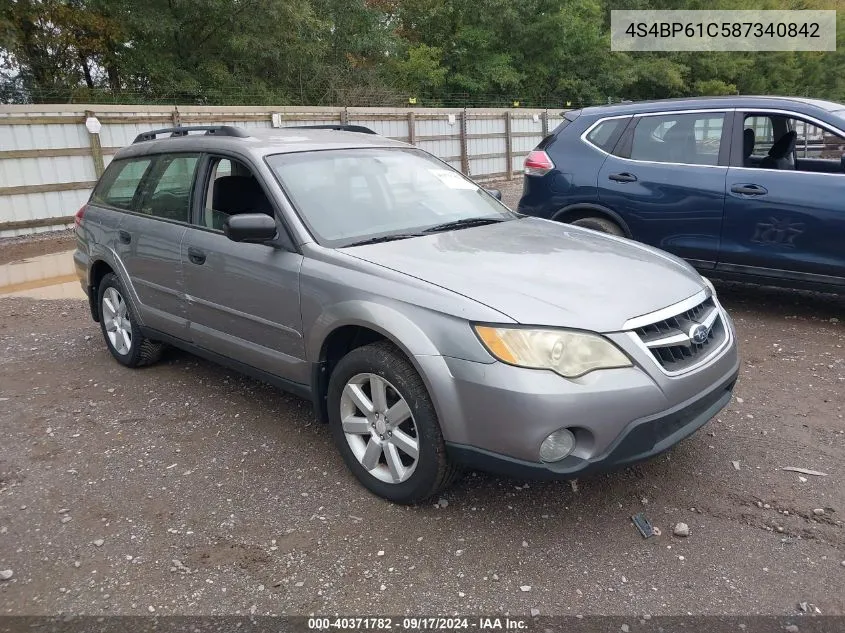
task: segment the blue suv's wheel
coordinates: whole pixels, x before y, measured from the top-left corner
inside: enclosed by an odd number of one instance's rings
[[[592,216],[589,216],[570,222],[574,225],[618,236],[624,236],[624,232],[621,227],[614,222],[605,218]]]

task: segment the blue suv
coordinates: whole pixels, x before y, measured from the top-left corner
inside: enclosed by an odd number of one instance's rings
[[[706,276],[845,293],[845,104],[798,98],[737,96],[626,103],[564,112],[564,121],[526,157],[523,195],[518,208],[521,213],[578,225],[651,244],[685,259]]]

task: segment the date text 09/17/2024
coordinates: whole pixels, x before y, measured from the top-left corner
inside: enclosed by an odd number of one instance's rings
[[[528,629],[528,621],[524,618],[498,617],[405,617],[401,618],[383,617],[308,617],[307,626],[309,630],[330,630],[334,629],[347,630],[387,630],[418,631],[439,630],[443,631],[456,630],[474,630],[483,632],[505,630],[517,631]]]

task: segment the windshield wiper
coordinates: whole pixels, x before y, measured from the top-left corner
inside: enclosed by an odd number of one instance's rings
[[[431,233],[482,225],[504,222],[505,218],[483,217],[477,217],[473,218],[466,218],[436,225],[425,229],[422,233]]]
[[[414,237],[419,237],[423,234],[417,233],[401,233],[397,234],[392,234],[374,237],[355,242],[345,245],[345,247],[349,247],[366,245],[386,242],[411,238]]]

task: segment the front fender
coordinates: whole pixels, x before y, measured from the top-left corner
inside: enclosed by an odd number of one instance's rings
[[[423,381],[435,408],[444,438],[448,441],[460,436],[459,430],[462,417],[460,403],[454,392],[454,385],[445,357],[432,338],[412,319],[393,307],[364,300],[350,300],[330,306],[316,321],[306,336],[306,354],[316,368],[315,381],[315,394],[321,393],[320,381],[324,379],[320,359],[323,344],[334,330],[346,326],[360,326],[376,331],[395,344],[406,356]],[[315,396],[314,405],[319,419],[326,419],[325,401]],[[495,362],[485,351],[481,361]],[[433,329],[445,335],[444,331],[433,325]]]
[[[409,358],[418,355],[440,355],[440,351],[422,329],[407,316],[392,307],[363,300],[349,300],[327,307],[315,322],[306,336],[306,357],[313,362],[319,361],[323,343],[334,330],[346,326],[358,326],[367,328],[378,332],[396,344]]]

